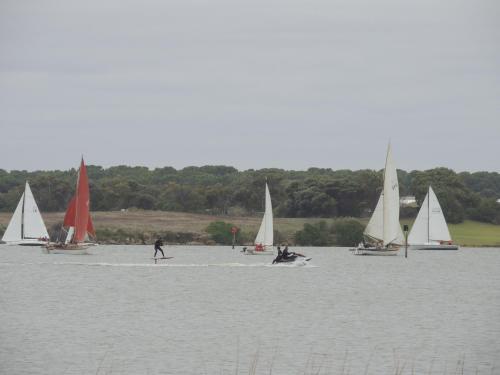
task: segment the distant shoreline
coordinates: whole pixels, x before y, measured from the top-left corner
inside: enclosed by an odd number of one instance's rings
[[[91,212],[97,233],[97,241],[101,244],[134,245],[139,244],[151,244],[157,235],[161,235],[167,244],[216,245],[205,230],[209,224],[216,221],[222,221],[233,224],[245,232],[247,238],[253,239],[257,232],[261,221],[261,216],[247,216],[211,215],[164,211],[129,210],[123,211]],[[484,247],[500,247],[500,225],[489,224],[472,221],[466,221],[460,224],[450,224],[450,230],[454,242],[463,247],[479,248]],[[330,224],[337,218],[274,218],[275,229],[279,234],[279,238],[275,242],[283,242],[294,243],[293,237],[296,232],[302,229],[305,223],[313,224],[323,220]],[[48,229],[53,232],[58,230],[64,218],[64,212],[41,213]],[[6,227],[13,213],[1,212],[0,217],[0,226]],[[240,246],[247,246],[252,244],[253,240],[246,240],[236,244]],[[413,219],[401,219],[402,224],[411,224]],[[357,219],[365,226],[368,218]]]

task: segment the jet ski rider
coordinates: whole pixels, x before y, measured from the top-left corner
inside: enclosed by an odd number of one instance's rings
[[[287,258],[291,255],[290,254],[288,251],[288,245],[286,245],[282,253],[282,258],[285,259],[289,259]]]

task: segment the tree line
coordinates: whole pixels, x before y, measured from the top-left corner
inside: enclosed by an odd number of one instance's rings
[[[264,207],[264,184],[267,178],[272,198],[274,211],[276,217],[358,217],[369,216],[376,203],[382,188],[382,171],[366,170],[339,170],[311,168],[306,171],[295,171],[279,169],[268,169],[239,171],[230,166],[214,166],[188,167],[178,170],[171,167],[157,168],[118,166],[107,168],[90,165],[88,169],[91,194],[91,210],[96,211],[108,211],[132,208],[201,213],[220,215],[254,215],[262,212]],[[439,199],[448,222],[455,223],[468,219],[500,224],[500,205],[496,202],[500,197],[500,174],[495,172],[457,173],[445,167],[422,171],[410,171],[398,170],[401,196],[414,194],[420,204],[431,184]],[[28,180],[42,212],[64,211],[75,189],[77,171],[73,169],[65,171],[6,171],[0,169],[0,211],[13,211],[22,193],[25,181]],[[402,217],[415,216],[418,208],[405,208],[401,210]]]
[[[330,225],[324,220],[311,224],[305,223],[302,229],[295,232],[292,237],[288,238],[275,229],[274,232],[274,244],[280,244],[284,243],[305,246],[353,246],[359,243],[363,238],[364,225],[355,219],[349,218],[340,218],[335,220]],[[217,244],[230,245],[233,243],[233,236],[230,230],[235,224],[220,221],[210,223],[206,230],[212,241]],[[246,245],[253,244],[256,233],[239,230],[235,236],[235,244],[240,245]]]

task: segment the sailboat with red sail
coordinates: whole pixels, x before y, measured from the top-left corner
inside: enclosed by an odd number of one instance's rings
[[[76,192],[70,202],[65,215],[63,225],[67,232],[66,239],[64,242],[59,242],[47,245],[46,249],[48,253],[83,254],[86,254],[86,249],[94,243],[87,242],[89,238],[95,238],[95,233],[90,213],[90,196],[88,178],[86,167],[83,158],[82,158],[77,181]]]

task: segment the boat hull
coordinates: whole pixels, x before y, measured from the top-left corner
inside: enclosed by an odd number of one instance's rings
[[[389,249],[381,248],[383,249],[371,248],[355,248],[357,249],[353,249],[353,255],[361,255],[382,256],[394,256],[398,254],[399,249]]]
[[[90,245],[88,244],[62,244],[64,245],[56,244],[50,244],[45,246],[43,252],[49,254],[62,254],[83,255],[88,254],[87,250]]]
[[[272,255],[275,253],[271,250],[265,250],[259,251],[252,249],[247,249],[245,252],[245,254],[250,255]]]
[[[15,241],[5,242],[6,245],[10,245],[27,246],[45,246],[47,245],[47,241],[33,240],[23,240],[19,241]]]
[[[409,246],[410,251],[411,250],[458,250],[459,246],[458,245],[448,244],[425,244],[421,245],[413,245]]]

